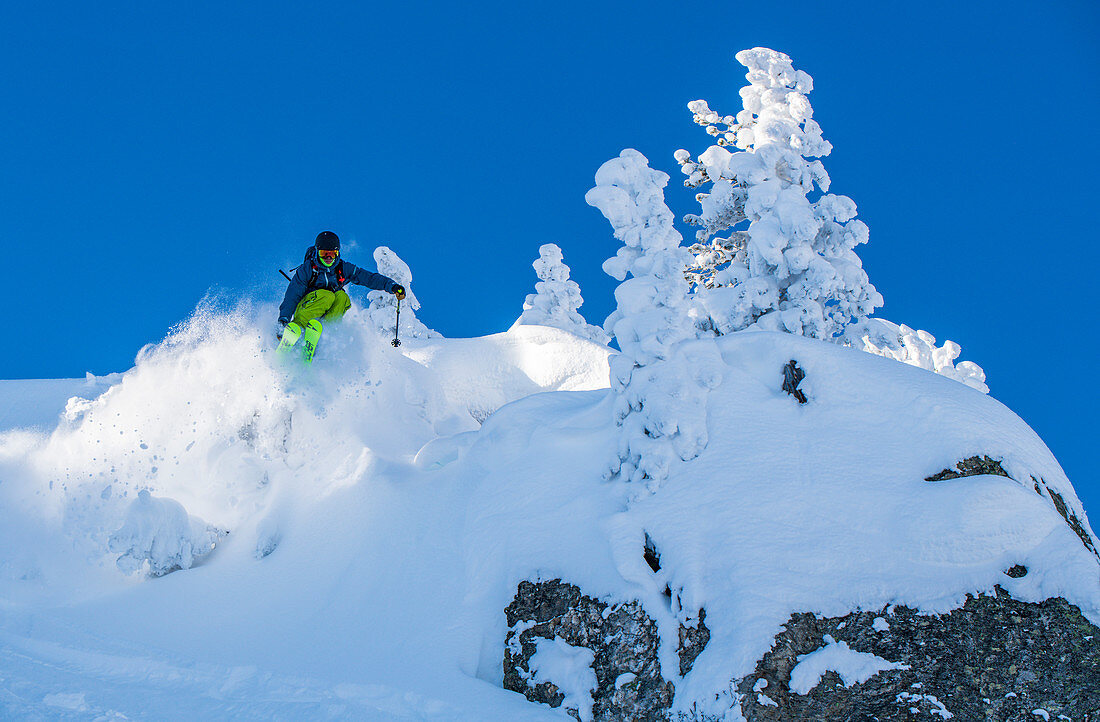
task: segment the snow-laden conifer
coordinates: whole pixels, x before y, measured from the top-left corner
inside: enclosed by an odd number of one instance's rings
[[[735,58],[748,69],[749,86],[742,88],[743,109],[735,116],[720,116],[702,99],[688,104],[696,122],[718,140],[694,161],[685,149],[674,154],[691,188],[710,187],[697,196],[702,211],[685,216],[685,221],[700,227],[687,275],[702,310],[700,327],[720,335],[752,328],[783,331],[837,342],[930,370],[988,393],[983,370],[971,362],[954,363],[961,349],[951,340],[937,348],[933,335],[881,319],[867,320],[884,299],[869,280],[854,249],[869,239],[868,227],[856,217],[856,204],[846,196],[828,194],[830,179],[820,159],[830,154],[833,146],[824,139],[807,96],[814,86],[811,76],[794,68],[789,56],[763,47],[739,52]]]
[[[579,285],[570,278],[570,267],[564,263],[561,249],[555,243],[540,245],[539,256],[532,264],[539,280],[535,285],[536,292],[526,297],[522,313],[514,325],[541,325],[562,329],[601,344],[606,344],[610,338],[601,328],[588,324],[578,311],[583,302]]]
[[[689,277],[698,287],[698,299],[707,311],[703,324],[721,334],[757,327],[825,339],[837,337],[851,321],[867,317],[883,301],[865,273],[854,248],[868,240],[867,226],[855,218],[856,204],[848,197],[828,194],[811,201],[809,195],[829,190],[830,179],[819,159],[830,154],[832,147],[823,137],[807,97],[813,86],[810,75],[794,69],[789,56],[763,47],[739,52],[736,59],[748,68],[749,86],[741,90],[745,108],[735,116],[721,116],[700,99],[689,104],[695,120],[718,140],[694,161],[685,149],[675,153],[690,187],[710,186],[708,192],[697,195],[702,211],[684,219],[700,228],[693,251],[697,258]]]
[[[625,149],[620,156],[604,163],[596,174],[596,186],[587,192],[586,201],[601,211],[613,227],[615,237],[625,244],[603,264],[604,271],[621,282],[614,293],[618,305],[603,327],[615,337],[622,352],[609,358],[611,388],[617,393],[616,420],[623,427],[616,461],[612,461],[611,472],[631,481],[645,481],[652,490],[664,480],[675,457],[687,460],[696,457],[706,445],[705,407],[708,390],[720,381],[712,346],[688,348],[682,342],[697,337],[684,272],[693,257],[681,244],[682,237],[673,226],[673,215],[665,203],[663,190],[670,176],[649,167],[647,158],[634,149]]]
[[[412,289],[412,275],[409,266],[391,249],[385,246],[378,246],[374,252],[374,259],[379,273],[394,280],[405,288],[406,296],[401,302],[400,315],[400,338],[433,338],[442,337],[439,333],[429,328],[416,317],[416,312],[421,306]],[[372,324],[379,332],[388,337],[394,336],[398,302],[395,296],[381,291],[370,291],[368,295],[369,303],[368,314]]]

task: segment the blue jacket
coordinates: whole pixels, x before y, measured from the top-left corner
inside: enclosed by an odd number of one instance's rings
[[[300,301],[308,292],[319,289],[323,289],[335,292],[341,290],[349,283],[364,286],[371,289],[393,293],[397,283],[386,276],[366,270],[340,259],[332,267],[327,267],[317,259],[315,247],[310,247],[307,251],[304,262],[296,269],[279,309],[279,323],[286,323],[291,320]]]

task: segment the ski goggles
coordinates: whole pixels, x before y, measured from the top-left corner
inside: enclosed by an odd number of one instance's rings
[[[330,265],[339,255],[339,250],[318,250],[317,254],[320,259]]]

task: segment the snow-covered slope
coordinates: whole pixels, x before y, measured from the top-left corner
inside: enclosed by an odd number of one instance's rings
[[[0,715],[134,718],[562,719],[561,714],[501,688],[507,607],[522,580],[560,578],[607,602],[638,600],[662,632],[661,666],[676,683],[676,709],[707,699],[714,715],[731,708],[730,681],[748,673],[793,611],[834,615],[897,604],[938,612],[961,606],[966,594],[1002,587],[1022,601],[1062,596],[1100,623],[1100,569],[1097,560],[1030,480],[1038,478],[1088,527],[1072,487],[1045,446],[1021,420],[994,400],[951,380],[880,357],[784,334],[750,333],[690,343],[718,360],[721,378],[706,406],[709,445],[696,460],[676,464],[656,493],[603,476],[618,446],[607,376],[608,349],[555,329],[527,325],[481,339],[411,339],[395,350],[354,311],[342,326],[329,330],[311,369],[280,363],[249,314],[206,311],[142,357],[101,395],[85,381],[50,384],[35,412],[11,417],[0,443]],[[677,627],[705,607],[711,639],[686,677],[675,676]],[[925,478],[977,454],[999,459],[1008,474],[929,482]],[[794,358],[805,371],[805,406],[781,390],[782,366]],[[190,567],[164,576],[125,575],[115,560],[125,555],[160,571]],[[27,382],[1,382],[0,395],[38,394]],[[657,573],[642,558],[647,535],[661,555]],[[49,409],[64,411],[53,430],[42,428]],[[86,400],[60,401],[66,383]],[[1031,571],[1019,579],[1003,573],[1016,563]]]

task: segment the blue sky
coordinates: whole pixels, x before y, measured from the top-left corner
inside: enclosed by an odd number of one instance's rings
[[[389,244],[412,266],[423,320],[449,337],[479,335],[507,329],[536,280],[530,265],[541,243],[559,243],[587,302],[581,312],[598,324],[611,309],[614,283],[599,267],[617,249],[605,220],[582,200],[600,163],[632,146],[674,177],[667,198],[678,216],[696,209],[691,193],[683,189],[672,153],[680,147],[697,153],[709,144],[684,105],[703,97],[719,112],[737,113],[744,74],[733,53],[758,44],[786,52],[816,80],[811,102],[834,152],[825,162],[835,191],[855,199],[872,240],[859,251],[870,277],[886,298],[883,316],[961,343],[964,357],[984,366],[993,395],[1020,414],[1048,442],[1094,515],[1100,508],[1091,444],[1098,427],[1089,375],[1098,348],[1092,319],[1098,254],[1093,177],[1100,160],[1096,121],[1100,116],[1100,6],[1093,2],[847,3],[564,2],[549,3],[5,3],[0,10],[0,231],[7,257],[10,336],[0,357],[0,378],[68,377],[127,369],[142,345],[158,341],[207,294],[275,301],[283,290],[277,267],[292,267],[317,231],[328,227],[358,245],[345,256],[369,266],[374,245]]]

